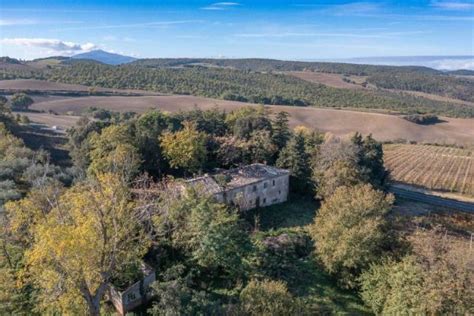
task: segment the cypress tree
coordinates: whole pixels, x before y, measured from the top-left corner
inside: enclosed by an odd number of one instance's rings
[[[304,192],[310,189],[311,185],[310,176],[311,176],[311,172],[309,160],[309,156],[305,149],[305,139],[302,133],[297,133],[291,138],[281,152],[279,157],[276,163],[278,167],[288,169],[290,173],[293,182],[291,186],[296,192]]]

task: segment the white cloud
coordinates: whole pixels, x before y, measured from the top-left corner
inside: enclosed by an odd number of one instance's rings
[[[61,21],[59,20],[45,20],[23,19],[0,19],[0,26],[16,26],[37,25],[47,25],[56,24],[60,25],[67,24],[78,24],[83,23],[82,21],[68,20]]]
[[[201,8],[201,9],[206,10],[226,10],[236,6],[238,6],[241,4],[237,2],[217,2],[209,5]]]
[[[62,28],[60,30],[83,30],[104,29],[108,29],[129,28],[152,27],[168,27],[168,26],[184,24],[200,23],[205,22],[202,20],[174,20],[170,21],[160,21],[126,24],[104,25],[86,26]]]
[[[474,70],[474,59],[451,59],[448,58],[444,59],[433,62],[429,65],[427,65],[436,69],[449,70],[466,69],[470,70]]]
[[[102,38],[104,41],[115,42],[136,42],[136,40],[130,37],[119,37],[112,35],[107,35]]]
[[[330,5],[327,9],[323,10],[328,13],[331,13],[335,15],[356,15],[360,14],[373,13],[379,11],[381,8],[381,4],[377,3],[369,2],[354,2],[352,3],[343,4],[337,5]]]
[[[407,31],[405,32],[383,32],[370,34],[362,32],[334,33],[332,32],[285,32],[263,33],[242,33],[233,35],[237,37],[250,38],[276,38],[299,37],[336,37],[359,38],[387,38],[398,37],[407,35],[422,34],[427,33],[423,31]]]
[[[448,1],[432,1],[431,4],[434,7],[447,10],[469,10],[474,9],[474,3],[472,2],[449,1]]]
[[[32,25],[37,24],[37,21],[28,19],[0,19],[0,26],[9,26],[28,25]]]
[[[28,38],[5,38],[0,41],[1,44],[6,45],[22,46],[45,49],[53,53],[59,53],[68,55],[71,54],[90,51],[98,48],[95,44],[91,43],[80,44],[72,42],[64,41],[56,39],[29,38]]]
[[[118,38],[115,36],[109,35],[107,35],[103,37],[103,40],[106,41],[116,41]]]

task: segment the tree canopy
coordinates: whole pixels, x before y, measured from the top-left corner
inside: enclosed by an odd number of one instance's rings
[[[314,223],[311,227],[310,232],[312,237],[315,241],[315,251],[328,272],[337,275],[343,284],[350,287],[354,287],[356,278],[371,263],[376,261],[383,254],[385,245],[389,242],[386,217],[394,200],[393,196],[387,196],[382,192],[373,189],[369,184],[350,187],[340,187],[335,190],[334,194],[325,200],[317,214]]]

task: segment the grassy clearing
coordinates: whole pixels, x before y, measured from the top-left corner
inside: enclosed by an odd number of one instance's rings
[[[298,230],[313,222],[316,211],[320,204],[312,198],[307,196],[302,196],[294,194],[290,194],[288,201],[284,203],[248,211],[245,217],[252,224],[258,223],[258,230],[264,231],[284,229],[290,228]]]
[[[297,267],[298,277],[292,282],[288,284],[290,289],[297,295],[304,298],[310,304],[314,304],[321,307],[320,314],[358,315],[371,315],[370,309],[366,307],[358,296],[354,291],[344,290],[337,286],[335,279],[323,271],[322,267],[318,266],[313,260],[309,259],[297,263]]]
[[[294,259],[293,262],[284,262],[292,267],[286,271],[283,277],[287,283],[290,290],[297,296],[301,298],[308,304],[318,306],[319,314],[329,314],[358,315],[371,314],[369,309],[362,302],[355,291],[344,290],[339,287],[336,280],[324,271],[322,267],[315,261],[314,257],[311,253],[308,257]],[[276,235],[287,233],[300,233],[305,234],[306,226],[313,223],[316,212],[319,207],[319,203],[309,196],[304,196],[291,194],[288,201],[284,203],[250,211],[246,215],[246,219],[253,225],[258,222],[258,228],[261,234]]]

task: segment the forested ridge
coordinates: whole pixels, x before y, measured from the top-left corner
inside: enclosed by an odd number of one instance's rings
[[[435,76],[417,72],[384,73],[376,73],[368,77],[367,81],[376,85],[381,88],[392,89],[417,91],[445,96],[472,102],[474,101],[474,80],[463,78],[458,78],[450,76],[442,75]]]
[[[191,59],[186,63],[194,66],[180,67],[184,64],[181,59],[164,59],[157,63],[153,60],[143,60],[119,66],[112,66],[90,61],[77,61],[59,66],[40,69],[29,67],[2,67],[0,75],[2,79],[33,78],[59,82],[120,89],[140,89],[157,91],[165,93],[185,94],[264,104],[370,109],[383,109],[407,114],[428,113],[456,117],[474,117],[474,106],[430,100],[406,94],[381,90],[353,90],[328,87],[324,85],[312,83],[277,72],[272,70],[294,70],[303,69],[299,62],[290,62],[252,59],[246,60],[209,60]],[[310,69],[321,71],[347,72],[351,74],[374,74],[368,77],[368,82],[379,81],[383,88],[403,89],[419,91],[430,91],[466,100],[472,100],[472,80],[429,74],[436,70],[420,67],[393,67],[358,65],[321,63],[325,68]],[[213,62],[217,65],[230,68],[196,66],[193,62]],[[444,80],[447,84],[440,84],[439,80]],[[261,72],[269,67],[270,72]],[[375,69],[381,70],[377,75]]]
[[[418,66],[411,66],[401,67],[391,66],[369,65],[344,63],[322,62],[287,61],[281,60],[252,58],[246,59],[211,59],[189,58],[158,58],[154,59],[141,59],[133,62],[130,64],[155,68],[182,67],[203,64],[212,65],[222,67],[228,67],[242,70],[265,71],[304,71],[304,70],[343,74],[354,75],[369,75],[380,72],[407,71],[416,71],[435,74],[440,72],[430,68]]]

